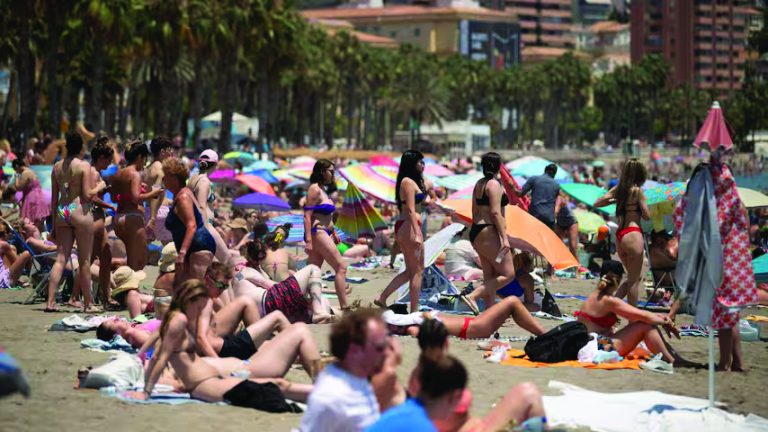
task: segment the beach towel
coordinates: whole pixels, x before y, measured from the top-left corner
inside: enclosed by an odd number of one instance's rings
[[[82,383],[82,387],[87,388],[93,388],[114,387],[120,389],[125,389],[132,388],[144,382],[144,370],[141,362],[138,357],[122,352],[118,352],[111,356],[108,362],[89,371],[88,375]]]
[[[503,365],[531,368],[552,367],[571,367],[591,369],[613,370],[622,369],[629,369],[640,370],[640,363],[650,357],[648,352],[641,349],[637,349],[628,355],[621,361],[613,363],[602,363],[598,364],[590,363],[582,363],[576,360],[553,363],[535,362],[528,360],[527,356],[520,358],[514,358],[525,355],[524,350],[516,349],[509,349],[505,359],[499,363]],[[486,352],[485,356],[489,356],[491,352]]]
[[[764,431],[768,429],[768,420],[752,414],[745,416],[729,413],[718,408],[708,408],[708,400],[682,396],[672,395],[656,391],[629,392],[623,393],[603,393],[587,390],[571,384],[550,380],[548,387],[563,392],[561,396],[542,396],[549,426],[564,428],[588,428],[597,432],[625,432],[648,431],[683,432]]]
[[[347,276],[346,278],[346,282],[358,284],[363,283],[368,281],[369,280],[361,277],[353,277]],[[322,279],[328,281],[334,281],[335,275],[335,274],[329,271],[322,276]]]
[[[74,314],[73,315],[60,319],[53,323],[49,329],[49,331],[73,331],[83,333],[94,330],[103,322],[111,317],[106,315],[90,315],[82,316]]]
[[[80,342],[81,348],[88,349],[94,351],[108,352],[113,351],[119,351],[134,354],[139,351],[134,348],[123,338],[119,335],[117,335],[110,341],[105,341],[98,339],[85,339]]]

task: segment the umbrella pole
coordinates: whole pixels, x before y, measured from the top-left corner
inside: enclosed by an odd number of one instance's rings
[[[715,375],[714,352],[714,329],[711,324],[709,327],[708,342],[708,358],[709,362],[708,385],[708,394],[709,406],[710,408],[714,407],[715,401]]]

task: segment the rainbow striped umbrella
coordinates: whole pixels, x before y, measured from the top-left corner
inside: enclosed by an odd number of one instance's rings
[[[424,169],[424,174],[429,175],[436,177],[441,177],[452,176],[456,174],[449,169],[441,165],[435,164],[433,165],[426,165]]]
[[[294,178],[290,173],[290,169],[279,169],[281,170],[276,170],[272,171],[272,175],[282,182],[290,182],[295,180],[295,176]]]
[[[391,203],[395,203],[395,187],[396,181],[373,170],[369,164],[360,164],[349,166],[339,169],[340,174],[350,182],[355,184],[361,191],[385,202]]]
[[[651,206],[664,202],[677,200],[685,194],[686,188],[686,182],[674,182],[672,183],[659,185],[648,189],[644,191],[646,198],[646,205]]]
[[[396,182],[399,169],[398,167],[388,166],[373,166],[372,164],[371,168],[374,172],[395,182]]]
[[[399,163],[390,157],[381,155],[377,155],[379,156],[374,156],[369,159],[369,163],[373,166],[390,166],[396,169],[399,167]]]
[[[269,195],[275,196],[274,190],[270,184],[265,180],[258,176],[254,175],[243,174],[236,176],[237,181],[238,181],[253,191],[258,192]]]
[[[482,173],[470,173],[438,178],[435,182],[436,185],[452,190],[462,190],[473,186],[479,179],[483,177]]]
[[[340,210],[336,225],[347,233],[350,238],[355,239],[362,237],[375,237],[375,232],[387,228],[387,224],[373,205],[367,200],[365,196],[354,184],[350,182],[345,194],[342,208]]]
[[[304,243],[304,224],[303,214],[288,214],[270,218],[267,222],[267,226],[272,230],[276,227],[288,223],[292,224],[288,237],[285,241],[287,243]],[[343,242],[347,237],[346,233],[336,226],[335,230]]]

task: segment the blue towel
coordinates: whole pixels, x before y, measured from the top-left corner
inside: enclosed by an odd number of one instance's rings
[[[98,339],[85,339],[81,341],[81,348],[85,348],[103,351],[121,351],[133,354],[139,351],[134,348],[124,339],[119,335],[117,335],[109,342]]]

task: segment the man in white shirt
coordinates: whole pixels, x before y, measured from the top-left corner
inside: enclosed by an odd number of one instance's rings
[[[369,310],[359,310],[344,315],[342,320],[333,325],[330,337],[332,354],[339,360],[336,364],[328,366],[318,377],[308,401],[308,407],[302,419],[299,430],[303,432],[318,431],[341,432],[355,432],[363,430],[375,422],[380,416],[380,411],[376,396],[368,378],[379,372],[382,367],[389,342],[385,324],[377,312]]]

